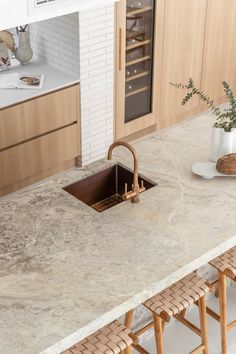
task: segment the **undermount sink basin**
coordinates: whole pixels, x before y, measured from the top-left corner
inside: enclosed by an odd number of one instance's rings
[[[116,164],[101,171],[97,173],[72,184],[67,186],[63,189],[98,212],[102,212],[122,202],[122,196],[125,192],[125,182],[128,186],[128,190],[132,190],[133,178],[133,173],[129,170],[122,166],[118,164]],[[140,186],[142,179],[144,184],[145,189],[147,190],[155,186],[156,184],[145,178],[139,175],[139,180]]]

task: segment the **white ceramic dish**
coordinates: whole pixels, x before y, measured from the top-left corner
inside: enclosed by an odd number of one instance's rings
[[[209,179],[216,177],[236,177],[236,175],[227,175],[220,173],[216,170],[216,163],[210,162],[199,162],[192,165],[192,172],[197,175],[201,176],[202,178]]]

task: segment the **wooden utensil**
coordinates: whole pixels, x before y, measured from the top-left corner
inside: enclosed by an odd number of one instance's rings
[[[15,49],[15,44],[12,33],[8,31],[4,30],[2,31],[0,31],[0,42],[5,42],[7,45],[8,49],[12,51],[13,53]]]

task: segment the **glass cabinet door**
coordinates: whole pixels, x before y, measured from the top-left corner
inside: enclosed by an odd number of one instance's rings
[[[137,1],[133,0],[127,0],[126,7],[126,52],[125,75],[125,123],[129,122],[152,112],[152,78],[153,66],[154,26],[155,0],[141,0]]]

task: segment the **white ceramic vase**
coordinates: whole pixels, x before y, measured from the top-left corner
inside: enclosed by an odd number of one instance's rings
[[[21,64],[25,64],[31,60],[33,56],[33,52],[30,46],[30,42],[29,33],[28,31],[24,31],[20,32],[19,30],[18,34],[19,38],[19,45],[16,49],[15,51],[15,55],[16,59],[20,61]]]
[[[230,132],[226,132],[223,128],[219,128],[213,127],[212,129],[211,150],[210,160],[216,163],[218,159],[223,156],[230,153],[235,152],[236,152],[236,129],[232,129]]]

